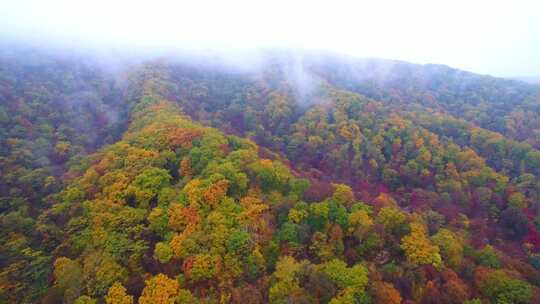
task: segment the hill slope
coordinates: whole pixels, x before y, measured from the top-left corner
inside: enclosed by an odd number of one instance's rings
[[[135,64],[115,74],[98,69],[92,61],[52,58],[37,52],[38,63],[31,65],[14,55],[2,56],[0,122],[2,126],[0,164],[1,228],[0,299],[6,302],[127,303],[215,302],[252,303],[328,303],[459,303],[476,298],[494,302],[533,303],[540,295],[538,212],[540,156],[534,136],[518,131],[535,127],[538,88],[517,82],[476,75],[440,66],[423,66],[379,60],[356,60],[327,55],[269,52],[253,66],[232,65],[199,57],[188,60],[167,58]]]

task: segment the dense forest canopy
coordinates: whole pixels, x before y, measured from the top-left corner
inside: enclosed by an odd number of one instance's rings
[[[320,52],[272,50],[238,56],[217,54],[119,58],[101,58],[10,46],[0,52],[0,303],[501,303],[540,303],[540,86],[475,74],[437,65],[421,65],[378,59],[359,59]]]

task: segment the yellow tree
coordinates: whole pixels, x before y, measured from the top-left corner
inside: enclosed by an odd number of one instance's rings
[[[297,262],[292,256],[285,256],[280,258],[276,265],[276,269],[273,275],[276,282],[269,288],[269,303],[286,303],[290,302],[290,298],[294,298],[295,295],[302,294],[304,291],[300,284],[297,276],[306,262]]]
[[[122,284],[118,282],[115,282],[110,288],[106,296],[105,295],[105,300],[106,304],[132,304],[133,302],[133,296],[126,294],[126,290]]]
[[[374,224],[373,220],[370,217],[368,213],[364,210],[358,210],[349,214],[348,219],[348,232],[361,240],[365,234],[369,231]]]
[[[152,278],[145,281],[146,285],[140,298],[139,299],[139,304],[174,304],[177,295],[179,290],[179,285],[178,281],[171,279],[165,275],[160,273]]]
[[[338,203],[342,204],[348,207],[350,207],[354,202],[354,194],[350,186],[343,184],[332,184],[332,185],[335,189],[334,193],[333,194],[332,199]]]
[[[415,265],[426,265],[430,264],[436,267],[440,267],[443,262],[439,253],[439,247],[431,243],[426,234],[426,230],[424,226],[418,223],[411,223],[411,230],[410,234],[402,238],[401,247],[405,252],[408,262]]]

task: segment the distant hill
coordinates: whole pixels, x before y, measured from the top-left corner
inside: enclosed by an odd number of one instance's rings
[[[532,84],[540,84],[540,76],[527,76],[523,77],[512,77],[510,78],[526,82]]]

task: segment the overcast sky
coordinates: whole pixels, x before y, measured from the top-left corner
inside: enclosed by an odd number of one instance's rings
[[[503,76],[540,76],[540,0],[486,1],[482,0],[422,1],[418,0],[396,1],[381,0],[375,1],[296,1],[292,0],[250,1],[227,0],[215,1],[200,0],[194,1],[131,1],[97,0],[90,1],[60,0],[0,0],[0,36],[31,40],[44,44],[128,46],[132,48],[169,47],[202,48],[231,48],[283,47],[327,49],[360,57],[377,57],[404,60],[419,63],[439,63],[475,72]]]

